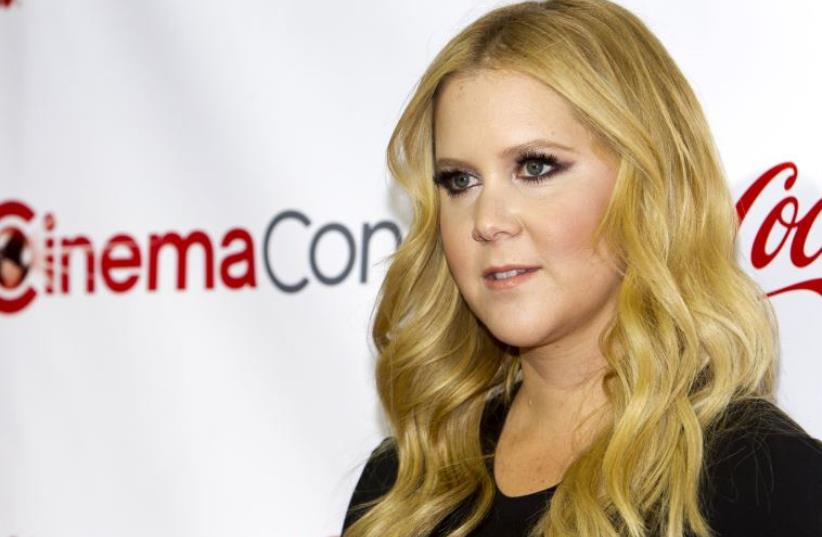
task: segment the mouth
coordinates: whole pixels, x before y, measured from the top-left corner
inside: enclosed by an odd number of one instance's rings
[[[539,269],[541,267],[529,266],[505,266],[501,267],[492,267],[483,271],[483,278],[487,281],[499,281],[512,279],[524,274],[533,272]]]
[[[533,278],[535,273],[539,270],[539,267],[527,267],[529,268],[512,269],[505,271],[492,271],[483,278],[483,282],[488,290],[495,290],[499,292],[517,287]]]

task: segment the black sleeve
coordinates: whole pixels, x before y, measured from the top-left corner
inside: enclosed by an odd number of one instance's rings
[[[356,509],[357,505],[377,498],[387,493],[395,482],[398,465],[397,455],[393,443],[393,437],[387,437],[372,451],[353,492],[346,513],[341,534],[343,537],[347,528],[363,515],[368,509]],[[381,449],[388,449],[381,453],[377,451]]]
[[[771,413],[789,426],[779,430],[753,427],[727,441],[708,474],[710,494],[708,504],[709,522],[718,537],[822,537],[822,442],[810,436],[780,410],[772,406]]]

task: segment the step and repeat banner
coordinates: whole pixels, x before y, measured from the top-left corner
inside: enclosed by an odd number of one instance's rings
[[[388,431],[376,400],[369,326],[387,257],[405,236],[410,223],[408,203],[385,169],[385,147],[392,129],[419,76],[444,43],[470,21],[504,2],[460,0],[321,2],[254,0],[207,2],[192,0],[0,0],[0,537],[207,537],[214,536],[327,537],[339,534],[345,507],[367,456]],[[735,198],[751,201],[739,234],[739,261],[769,294],[779,317],[782,352],[778,402],[813,435],[822,438],[822,274],[820,262],[822,187],[822,8],[817,1],[743,2],[623,0],[659,35],[692,83],[710,120]]]

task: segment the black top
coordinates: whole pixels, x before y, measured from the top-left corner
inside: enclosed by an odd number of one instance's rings
[[[707,473],[709,477],[703,489],[703,513],[718,537],[822,537],[822,442],[812,437],[777,406],[764,401],[749,401],[731,407],[728,411],[728,423],[737,423],[740,411],[754,410],[755,420],[729,433],[706,452]],[[470,537],[524,537],[547,505],[558,485],[525,496],[508,497],[497,488],[491,508],[481,524],[470,533]],[[343,532],[365,512],[352,512],[352,506],[387,493],[395,479],[398,465],[396,452],[390,449],[380,457],[375,456],[375,448],[366,464],[351,497],[343,525]],[[500,395],[488,401],[483,414],[481,427],[483,452],[492,455],[508,410]],[[461,518],[460,512],[469,506],[465,504],[447,517],[431,532],[431,537],[444,536]],[[489,473],[493,476],[492,456],[488,462]],[[391,438],[384,438],[382,444],[390,442]]]

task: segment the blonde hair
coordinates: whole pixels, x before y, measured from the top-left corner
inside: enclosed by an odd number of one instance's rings
[[[414,215],[407,237],[393,255],[380,295],[372,332],[378,355],[376,369],[377,391],[393,435],[378,451],[397,450],[398,470],[395,483],[385,495],[359,507],[371,509],[345,531],[345,537],[403,537],[427,535],[461,503],[470,501],[470,510],[448,535],[464,537],[488,512],[496,489],[481,449],[480,421],[487,398],[501,393],[508,403],[521,366],[517,351],[494,338],[467,307],[447,267],[438,231],[438,194],[433,181],[433,107],[440,87],[451,75],[479,69],[506,69],[534,76],[565,98],[578,119],[621,159],[612,197],[594,237],[604,239],[625,267],[615,317],[598,341],[610,369],[603,380],[613,419],[566,471],[544,514],[533,528],[532,536],[681,536],[686,529],[701,537],[712,534],[699,506],[706,433],[732,402],[748,399],[772,401],[777,367],[777,327],[773,310],[764,293],[734,260],[738,220],[718,154],[702,110],[690,86],[661,43],[635,15],[608,0],[553,0],[504,6],[485,14],[450,40],[425,71],[391,136],[387,151],[388,169],[412,199]]]

